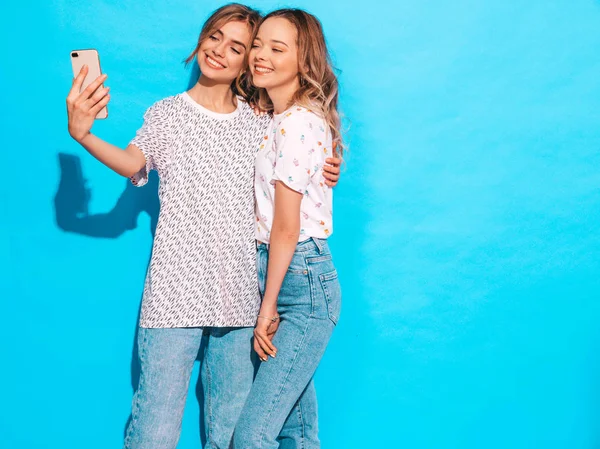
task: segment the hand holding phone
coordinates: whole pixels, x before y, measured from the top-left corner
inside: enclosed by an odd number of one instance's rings
[[[98,51],[94,49],[87,49],[85,50],[73,50],[70,55],[74,79],[79,74],[84,66],[87,66],[88,71],[81,84],[79,93],[86,89],[92,82],[102,75]],[[105,105],[98,113],[96,117],[98,119],[106,119],[109,114]]]
[[[110,99],[109,89],[103,86],[103,82],[107,79],[107,75],[100,75],[96,77],[90,76],[99,73],[99,65],[97,71],[86,64],[82,64],[81,68],[74,79],[72,87],[67,97],[67,107],[69,132],[73,138],[79,142],[90,132],[95,118],[104,118],[107,116],[106,107]]]

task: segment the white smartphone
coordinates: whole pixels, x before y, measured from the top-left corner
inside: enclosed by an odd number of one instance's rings
[[[82,50],[73,50],[70,55],[73,72],[73,76],[76,77],[84,65],[88,65],[88,72],[81,86],[80,92],[87,88],[96,78],[102,74],[100,64],[99,53],[94,49],[84,49]],[[106,106],[96,114],[96,119],[106,119],[108,116],[108,111]]]

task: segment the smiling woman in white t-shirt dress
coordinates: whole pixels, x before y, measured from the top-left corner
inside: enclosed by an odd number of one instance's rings
[[[285,9],[268,14],[261,23],[250,53],[250,64],[253,82],[258,88],[259,105],[264,108],[273,108],[275,113],[257,153],[255,174],[257,261],[262,302],[255,332],[254,346],[262,362],[235,431],[234,444],[235,449],[274,449],[278,447],[299,447],[310,449],[319,448],[316,395],[312,379],[339,317],[341,302],[341,292],[337,274],[327,242],[333,231],[332,210],[332,189],[324,183],[323,168],[327,157],[331,156],[334,144],[342,151],[337,105],[338,91],[336,78],[331,66],[320,22],[313,16],[301,10]]]
[[[138,335],[138,348],[141,369],[139,385],[133,399],[131,417],[125,441],[125,448],[174,449],[178,442],[191,372],[202,342],[206,343],[201,372],[205,398],[206,449],[229,449],[235,424],[253,381],[252,335],[260,304],[255,261],[253,177],[257,142],[264,136],[269,117],[258,118],[243,97],[247,70],[247,56],[252,36],[260,18],[258,12],[239,4],[231,4],[216,10],[203,27],[195,49],[187,61],[197,59],[201,73],[198,82],[188,91],[157,102],[145,113],[143,126],[124,151],[90,133],[95,116],[109,101],[108,89],[101,86],[106,77],[100,77],[80,94],[80,88],[87,73],[85,67],[74,81],[67,103],[70,135],[100,161],[138,186],[145,185],[149,170],[157,170],[160,179],[159,196],[161,205],[151,259],[146,278]]]

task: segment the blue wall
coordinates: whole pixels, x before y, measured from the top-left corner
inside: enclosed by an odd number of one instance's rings
[[[299,0],[296,4],[317,14],[323,21],[336,63],[341,69],[342,105],[348,120],[351,149],[343,179],[336,191],[336,232],[332,241],[344,290],[343,316],[318,375],[323,449],[386,448],[453,449],[594,449],[600,446],[600,2],[596,0],[381,1],[376,2]],[[141,123],[142,113],[153,101],[186,89],[191,75],[179,62],[192,50],[202,22],[221,2],[211,1],[7,1],[0,15],[2,165],[0,239],[1,298],[0,353],[0,448],[116,448],[121,444],[136,375],[134,336],[146,265],[150,254],[152,218],[156,216],[155,185],[137,191],[94,160],[67,135],[64,101],[71,82],[69,50],[97,47],[112,90],[109,119],[96,125],[95,133],[123,147]],[[199,448],[198,405],[192,382],[180,448]],[[280,5],[267,1],[253,4],[265,11]]]

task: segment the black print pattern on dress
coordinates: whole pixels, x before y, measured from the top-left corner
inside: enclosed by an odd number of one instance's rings
[[[139,147],[146,157],[147,166],[131,179],[138,186],[146,184],[149,170],[157,170],[160,179],[159,192],[161,208],[153,246],[152,257],[145,281],[140,326],[154,328],[191,327],[231,327],[254,326],[260,305],[255,261],[253,177],[256,151],[269,122],[269,117],[257,118],[247,104],[238,99],[238,107],[233,114],[217,114],[202,108],[185,93],[156,102],[146,113],[143,125],[131,143]]]

